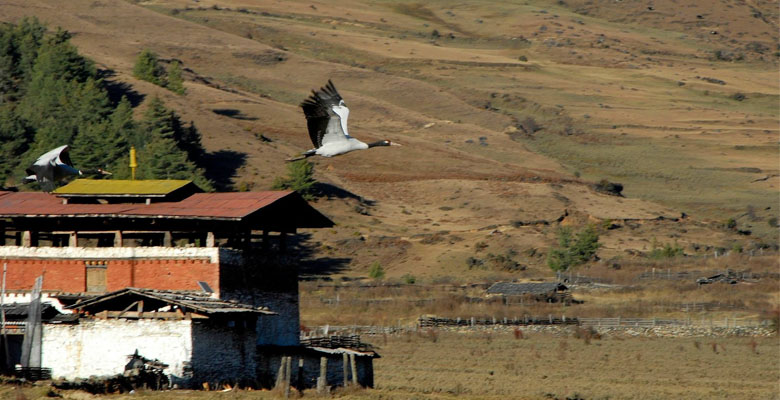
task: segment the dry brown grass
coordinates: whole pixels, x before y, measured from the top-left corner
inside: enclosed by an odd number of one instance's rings
[[[780,378],[780,361],[776,356],[780,350],[778,338],[627,338],[608,336],[598,339],[587,331],[571,332],[562,336],[534,333],[525,335],[524,340],[517,340],[511,331],[471,333],[436,332],[433,341],[431,332],[388,336],[379,351],[383,357],[375,361],[375,390],[356,389],[335,391],[332,397],[347,399],[444,399],[455,398],[478,399],[546,399],[579,396],[586,399],[654,399],[667,398],[682,399],[726,398],[733,399],[778,399],[777,383]],[[140,391],[132,395],[116,395],[103,397],[120,400],[146,398],[154,400],[205,399],[222,399],[239,400],[279,398],[277,393],[266,391],[235,390],[230,392],[179,391],[161,392]],[[48,389],[40,388],[2,386],[0,390],[0,399],[44,399]],[[84,399],[92,397],[79,392],[67,391],[60,393],[65,399]],[[302,397],[317,397],[314,392],[306,390]]]

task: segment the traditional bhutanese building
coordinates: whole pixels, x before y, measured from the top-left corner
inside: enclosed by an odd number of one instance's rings
[[[212,292],[214,297],[270,308],[279,314],[271,326],[266,326],[256,340],[260,344],[297,345],[299,335],[297,274],[294,268],[280,261],[287,249],[287,237],[302,228],[321,228],[333,226],[332,222],[293,191],[205,193],[188,180],[145,180],[135,181],[78,179],[50,193],[32,192],[0,192],[0,257],[6,269],[7,301],[24,301],[37,276],[44,275],[43,290],[50,297],[72,298],[76,294],[99,294],[132,287],[162,290],[192,290]]]

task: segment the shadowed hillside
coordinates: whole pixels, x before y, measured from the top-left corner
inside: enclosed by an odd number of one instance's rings
[[[637,1],[483,2],[380,2],[349,0],[336,4],[305,1],[117,1],[70,2],[14,0],[4,3],[1,19],[9,23],[30,15],[71,32],[79,51],[113,74],[111,78],[145,100],[158,95],[186,121],[193,121],[200,130],[215,186],[263,190],[285,171],[284,159],[311,148],[299,102],[331,78],[351,108],[350,134],[368,142],[388,138],[404,147],[380,148],[329,159],[314,159],[317,178],[336,195],[322,197],[314,204],[338,223],[329,232],[313,232],[309,242],[318,257],[349,260],[349,269],[325,270],[323,274],[365,276],[371,263],[378,260],[391,278],[409,274],[431,280],[450,275],[465,279],[505,276],[527,278],[549,275],[545,256],[559,226],[581,226],[592,222],[601,227],[601,260],[641,260],[659,243],[677,243],[689,256],[776,246],[778,208],[778,15],[776,3],[724,1],[703,4],[691,1],[656,1],[651,5]],[[181,60],[187,93],[181,96],[131,76],[134,60],[142,49],[151,49],[165,59]],[[623,197],[593,190],[602,179],[623,184]],[[148,102],[144,100],[135,110],[140,114]]]

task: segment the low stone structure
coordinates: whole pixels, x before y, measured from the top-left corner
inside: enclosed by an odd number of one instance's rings
[[[506,303],[520,303],[527,301],[560,302],[570,304],[572,300],[568,287],[559,282],[531,282],[525,283],[503,282],[497,282],[488,288],[486,292],[488,296],[501,296]]]
[[[221,382],[254,381],[256,370],[256,326],[263,326],[256,319],[273,318],[275,313],[251,306],[211,298],[203,294],[128,288],[71,305],[81,317],[68,323],[45,323],[42,347],[42,367],[51,369],[53,377],[71,379],[121,374],[127,362],[127,356],[136,352],[150,359],[157,359],[169,366],[165,372],[173,384],[185,387],[197,386],[204,382],[215,384]]]

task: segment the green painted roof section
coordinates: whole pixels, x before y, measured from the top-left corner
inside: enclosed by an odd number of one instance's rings
[[[158,196],[163,196],[192,183],[188,180],[115,180],[77,179],[53,191],[57,195],[108,195],[141,196],[145,195]]]

